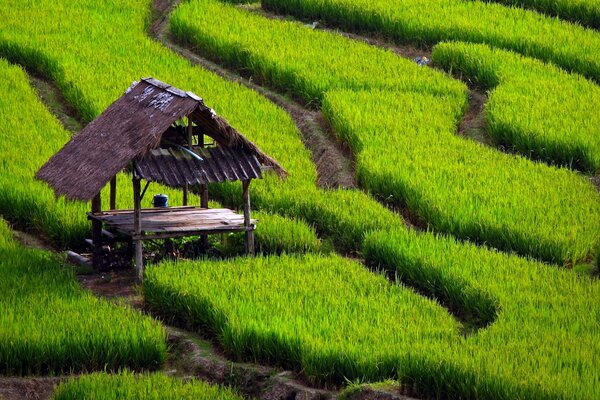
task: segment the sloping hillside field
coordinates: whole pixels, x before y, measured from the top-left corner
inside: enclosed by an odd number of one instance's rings
[[[493,0],[263,0],[261,4],[230,0],[153,1],[149,0],[7,0],[0,2],[0,147],[0,397],[14,389],[6,382],[54,379],[53,399],[193,399],[292,398],[289,391],[250,389],[249,381],[267,381],[269,372],[255,378],[215,379],[195,364],[185,365],[170,324],[232,362],[255,363],[284,373],[324,397],[360,397],[365,384],[418,398],[521,399],[600,399],[600,3],[596,0]],[[55,197],[50,187],[34,178],[36,171],[72,137],[45,95],[32,85],[32,76],[58,89],[63,107],[85,125],[98,116],[135,81],[148,75],[195,94],[290,172],[284,181],[270,174],[252,184],[253,218],[257,218],[257,256],[241,256],[241,236],[215,238],[201,258],[177,258],[149,263],[143,283],[105,299],[79,286],[98,275],[101,284],[110,285],[112,272],[83,277],[62,256],[64,250],[81,250],[91,230],[85,214],[91,205]],[[355,188],[317,186],[326,164],[315,162],[322,150],[306,132],[309,115],[355,174]],[[239,210],[242,196],[240,184],[210,184],[213,203]],[[131,175],[119,173],[117,206],[132,208]],[[45,240],[55,251],[31,249],[13,237],[16,229]],[[182,192],[159,186],[151,190],[168,194],[171,205],[182,205]],[[425,66],[414,61],[415,54],[429,57]],[[150,194],[142,206],[152,207]]]

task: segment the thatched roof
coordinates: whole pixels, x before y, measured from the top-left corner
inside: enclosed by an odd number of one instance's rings
[[[271,167],[282,178],[288,174],[275,160],[263,152],[253,143],[236,130],[225,120],[204,104],[203,100],[191,92],[184,92],[152,78],[146,78],[131,86],[125,94],[111,105],[98,117],[77,134],[37,172],[36,177],[48,183],[54,190],[57,196],[64,195],[67,199],[80,200],[90,200],[109,182],[112,177],[125,168],[134,160],[141,161],[151,150],[159,147],[164,133],[178,120],[187,115],[196,124],[202,133],[213,138],[218,145],[238,150],[230,154],[237,154],[241,151],[256,158],[262,167]]]

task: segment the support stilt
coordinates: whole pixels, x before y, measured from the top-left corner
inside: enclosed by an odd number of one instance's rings
[[[140,192],[141,190],[140,179],[134,176],[133,179],[134,205],[134,235],[135,257],[136,281],[140,284],[143,280],[144,271],[143,254],[143,243],[141,239],[142,234],[141,221],[141,207]]]

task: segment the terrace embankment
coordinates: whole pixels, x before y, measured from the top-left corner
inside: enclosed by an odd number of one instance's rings
[[[468,107],[463,116],[458,129],[458,134],[489,146],[493,146],[486,124],[484,113],[484,106],[488,99],[486,94],[479,90],[469,81],[461,76],[453,76],[457,79],[461,80],[467,84],[469,88],[469,92]],[[399,56],[413,60],[418,57],[425,57],[431,60],[432,56],[432,47],[418,47],[408,44],[401,45],[393,43],[382,35],[374,33],[370,36],[366,36],[355,33],[344,31],[328,26],[321,21],[300,20],[313,28],[340,35],[344,37],[371,45],[380,48],[391,51]],[[251,4],[241,4],[237,7],[258,14],[269,19],[284,20],[297,19],[296,17],[279,15],[269,10],[263,9],[259,3],[253,3]],[[432,67],[443,71],[444,70],[433,65]],[[406,219],[410,216],[403,214]]]
[[[265,400],[303,399],[310,400],[336,399],[339,395],[336,387],[313,387],[306,384],[301,376],[294,372],[257,364],[231,361],[218,346],[205,338],[185,330],[165,324],[165,328],[167,332],[170,349],[166,365],[162,369],[166,374],[184,379],[194,378],[217,384],[222,384],[234,387],[245,396]],[[115,300],[147,312],[144,308],[143,299],[136,293],[134,273],[128,271],[114,271],[77,276],[82,286],[99,296]],[[411,400],[402,395],[397,386],[377,388],[365,387],[352,392],[352,399],[368,399]],[[18,393],[25,393],[21,389]]]
[[[193,63],[202,67],[228,80],[239,83],[259,93],[287,112],[295,123],[300,132],[303,143],[310,150],[312,160],[316,167],[318,175],[317,185],[322,188],[353,188],[357,186],[353,154],[347,146],[336,138],[327,122],[320,111],[312,110],[289,98],[258,84],[253,82],[251,76],[246,77],[233,72],[177,43],[168,33],[168,13],[179,4],[179,0],[153,0],[152,22],[149,26],[148,34],[173,51],[186,58]]]
[[[57,117],[66,130],[72,133],[75,133],[82,129],[84,125],[81,121],[74,108],[66,101],[59,88],[51,81],[40,75],[35,74],[28,70],[27,72],[32,86],[36,91],[40,100],[44,103],[51,113]]]

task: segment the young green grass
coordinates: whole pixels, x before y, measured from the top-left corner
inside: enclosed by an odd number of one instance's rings
[[[127,371],[123,371],[117,374],[96,373],[71,379],[58,385],[54,391],[52,400],[128,400],[132,399],[147,400],[242,400],[243,398],[232,390],[218,386],[214,386],[202,381],[196,380],[183,381],[177,378],[170,377],[160,373],[138,375]]]
[[[395,375],[408,366],[424,361],[431,351],[442,350],[444,344],[458,338],[458,325],[443,307],[401,286],[389,283],[386,277],[373,274],[358,263],[336,256],[325,257],[313,255],[298,256],[285,255],[278,257],[241,258],[223,261],[164,263],[148,268],[143,287],[144,296],[150,308],[200,332],[213,334],[229,354],[238,359],[274,363],[288,367],[299,368],[313,380],[343,382],[344,378],[370,380]],[[399,360],[405,360],[405,365],[399,366]]]
[[[390,225],[401,227],[403,223],[394,213],[384,208],[367,195],[357,191],[321,191],[316,188],[317,175],[316,170],[293,122],[286,113],[252,91],[196,67],[147,38],[145,31],[151,3],[147,0],[126,0],[117,5],[87,0],[75,4],[62,1],[49,3],[37,1],[17,4],[0,3],[0,54],[54,80],[69,102],[87,122],[98,115],[136,79],[151,75],[185,89],[194,91],[262,149],[279,161],[291,174],[285,182],[270,176],[252,183],[251,196],[253,209],[293,217],[314,226],[319,233],[333,237],[336,248],[345,251],[355,251],[360,245],[364,232]],[[84,216],[89,206],[56,200],[46,186],[33,180],[34,172],[68,140],[68,134],[57,127],[33,98],[35,94],[25,87],[25,80],[20,79],[2,110],[8,116],[2,130],[13,134],[2,144],[1,154],[13,159],[2,163],[3,170],[0,179],[4,179],[0,193],[2,211],[22,223],[32,224],[61,245],[77,247],[90,227]],[[241,184],[218,184],[210,188],[211,195],[230,207],[241,207]],[[131,206],[131,187],[128,177],[119,177],[118,206]],[[180,191],[168,192],[173,204],[180,204]],[[21,157],[30,148],[34,148],[39,157]],[[5,77],[6,82],[15,82],[15,73]],[[61,29],[57,29],[56,15],[61,15]],[[27,105],[29,112],[23,113],[20,105]],[[86,25],[82,21],[94,21]]]
[[[510,50],[556,64],[568,70],[577,72],[596,81],[600,81],[600,34],[596,31],[522,9],[484,2],[464,0],[262,0],[262,6],[279,13],[292,15],[305,19],[324,21],[331,25],[352,31],[380,33],[398,42],[422,45],[432,45],[445,40],[458,40],[468,42],[483,43]]]
[[[404,205],[437,231],[451,233],[457,237],[554,262],[585,259],[600,237],[600,199],[594,187],[572,172],[532,162],[519,156],[507,156],[473,141],[465,140],[455,134],[457,108],[451,99],[442,99],[422,94],[407,93],[330,91],[325,96],[324,111],[336,131],[357,149],[357,172],[360,184],[393,205]]]
[[[552,65],[484,45],[451,42],[439,44],[433,50],[433,60],[435,64],[455,74],[461,74],[484,90],[489,91],[489,99],[485,106],[485,118],[490,132],[497,144],[513,149],[531,158],[578,169],[593,174],[600,172],[600,115],[597,111],[600,104],[600,87],[578,75],[567,73]]]
[[[196,68],[145,37],[145,24],[150,4],[149,0],[126,0],[118,3],[86,1],[72,2],[49,2],[37,1],[0,5],[0,52],[13,61],[41,71],[57,82],[67,98],[88,121],[97,115],[134,80],[142,76],[152,75],[203,96],[215,109],[293,173],[286,183],[269,178],[253,184],[252,204],[278,214],[294,216],[313,224],[319,233],[332,238],[338,248],[358,250],[367,234],[377,230],[405,232],[400,218],[364,194],[353,190],[321,191],[315,188],[316,172],[292,122],[285,113],[250,91]],[[539,388],[549,380],[541,376],[548,368],[515,377],[506,376],[506,371],[519,371],[510,360],[513,356],[525,365],[537,365],[531,348],[502,348],[504,331],[487,328],[479,332],[490,340],[473,343],[468,351],[489,354],[468,360],[463,356],[456,362],[461,350],[445,341],[446,336],[461,341],[457,323],[439,305],[389,283],[385,279],[366,272],[356,263],[325,258],[338,266],[335,282],[344,281],[351,303],[361,305],[352,309],[346,308],[344,290],[322,294],[333,305],[324,311],[318,307],[305,327],[302,321],[312,309],[304,309],[292,325],[305,335],[326,331],[339,333],[340,339],[331,348],[315,340],[322,352],[309,353],[305,358],[316,379],[328,380],[344,368],[348,376],[367,376],[396,375],[410,383],[412,378],[426,394],[429,389],[440,397],[461,393],[463,397],[513,397],[550,398],[575,396],[597,398],[597,378],[591,378],[579,392],[571,380],[583,363],[571,362],[563,365],[552,355],[551,376],[567,376],[565,389],[555,389],[561,380],[548,384],[549,389]],[[343,351],[346,332],[327,323],[329,319],[338,321],[353,334],[361,333],[362,320],[356,320],[354,315],[360,315],[373,326],[378,322],[361,313],[363,288],[372,288],[364,308],[384,317],[382,324],[404,324],[402,330],[394,329],[390,334],[374,329],[365,335],[375,350],[366,352],[361,366],[349,360]],[[336,265],[313,276],[309,266],[294,270],[290,255],[281,259],[269,258],[284,265],[275,268],[270,265],[260,269],[260,275],[249,279],[259,294],[266,290],[264,283],[283,278],[286,286],[279,292],[296,300],[300,296],[289,292],[288,280],[338,289],[323,276]],[[300,307],[287,297],[274,316],[263,310],[259,303],[278,304],[276,290],[265,300],[238,284],[238,265],[229,265],[220,280],[209,282],[213,294],[216,288],[239,289],[246,298],[230,303],[230,307],[248,307],[241,303],[256,304],[268,321],[295,317],[285,313],[286,307]],[[455,295],[446,299],[487,323],[495,317],[500,298],[463,280]],[[261,354],[276,360],[285,359],[299,348],[296,341],[290,342],[275,333],[266,338],[242,337],[244,346],[235,346],[234,336],[227,340],[243,354]],[[415,235],[413,245],[426,253],[440,254],[459,260],[472,245],[457,244],[444,248],[434,237]],[[162,285],[164,306],[168,311],[176,299],[180,305],[193,304],[204,295],[195,285],[184,297],[168,298],[187,283],[183,281]],[[538,330],[548,332],[553,319],[519,319],[523,335],[536,335]],[[228,205],[239,201],[239,185],[224,185],[212,190]],[[580,343],[577,335],[565,336],[559,325],[555,348],[572,345],[591,349],[587,338]],[[492,257],[488,249],[480,249],[476,263],[489,263],[488,270],[507,259]],[[215,314],[200,302],[191,323],[209,320]],[[497,285],[527,292],[529,279],[510,281],[496,281]],[[577,289],[561,300],[598,297],[595,291]],[[416,265],[419,254],[406,247],[394,246],[398,253]],[[24,190],[11,198],[32,204],[38,199]],[[380,303],[393,298],[408,299],[413,308]],[[541,268],[514,257],[518,264],[507,262],[506,269],[523,262],[524,269],[532,266],[535,276]],[[436,328],[443,332],[428,341],[423,341],[418,332],[435,332]],[[272,353],[262,347],[265,341],[277,344],[282,353]],[[539,292],[530,300],[545,307],[546,295]],[[395,321],[396,315],[385,314],[398,307],[406,319]],[[415,355],[400,359],[398,350],[408,348]],[[563,307],[573,312],[582,310],[552,301],[551,307]],[[242,315],[238,321],[253,327],[256,321]],[[41,137],[48,131],[37,125],[33,131]],[[448,80],[450,86],[464,92],[464,86]],[[386,359],[379,351],[395,346]],[[307,256],[316,266],[324,265],[313,256]],[[385,362],[379,365],[370,357],[374,354]],[[365,343],[355,336],[354,349]],[[292,275],[272,273],[287,268]],[[155,266],[157,275],[170,270]],[[445,292],[430,289],[430,296]],[[181,309],[180,318],[192,315]],[[586,308],[596,314],[596,304]],[[559,284],[561,290],[567,290],[569,285]],[[357,349],[351,356],[361,359]],[[218,273],[200,269],[201,274]],[[399,338],[390,345],[389,337]],[[597,365],[597,359],[592,357],[592,364]],[[445,265],[438,259],[435,265]],[[27,111],[30,103],[23,103]]]
[[[460,335],[459,326],[438,304],[366,270],[358,263],[335,256],[324,257],[316,255],[248,258],[220,261],[166,263],[150,267],[142,289],[147,303],[154,311],[174,319],[176,323],[215,337],[230,355],[240,360],[269,362],[300,370],[311,379],[324,382],[363,381],[392,378],[415,387],[418,394],[430,398],[484,398],[503,399],[524,398],[547,399],[560,398],[593,399],[600,393],[597,367],[599,344],[596,316],[600,286],[597,282],[564,270],[445,238],[411,231],[376,232],[367,236],[364,251],[367,261],[386,268],[400,279],[450,304],[493,321],[489,326],[465,336]]]
[[[126,367],[137,369],[153,369],[159,367],[166,358],[166,334],[159,323],[136,311],[99,299],[79,288],[72,269],[68,268],[54,255],[47,252],[25,249],[15,244],[5,223],[0,218],[0,331],[0,373],[8,375],[54,374],[103,369],[111,370]]]
[[[535,10],[539,12],[553,16],[596,29],[600,29],[600,1],[596,0],[479,0],[486,2],[495,2],[507,5],[517,6]]]
[[[600,331],[598,327],[600,284],[598,280],[580,276],[573,272],[459,242],[451,238],[432,235],[424,235],[409,231],[368,234],[362,251],[368,262],[396,274],[400,280],[452,304],[464,304],[466,309],[484,306],[472,293],[479,293],[494,300],[499,311],[494,322],[483,330],[451,344],[448,353],[454,353],[453,363],[459,370],[478,371],[469,377],[447,374],[441,381],[438,376],[422,376],[421,384],[426,388],[439,386],[441,390],[432,392],[436,398],[441,393],[450,398],[547,398],[594,399],[600,397],[600,373],[597,366],[600,361]]]
[[[56,199],[52,191],[44,184],[34,179],[35,172],[65,143],[69,140],[70,135],[41,103],[30,86],[25,73],[18,67],[9,65],[5,60],[0,59],[0,81],[6,83],[9,90],[6,95],[0,98],[0,129],[5,133],[0,144],[0,152],[2,159],[0,166],[0,212],[20,225],[43,233],[58,247],[80,248],[83,244],[83,238],[89,234],[90,225],[85,213],[90,209],[90,205],[82,202],[69,202],[62,199]],[[317,250],[320,244],[312,228],[300,221],[264,214],[252,216],[261,219],[256,236],[257,244],[263,252],[275,252],[303,250]],[[131,178],[124,173],[118,176],[117,207],[132,208],[132,191]],[[182,194],[180,190],[169,189],[153,183],[149,190],[168,194],[171,204],[182,204]],[[151,196],[147,195],[143,203],[143,207],[151,207]],[[197,196],[191,195],[191,203],[200,204]],[[107,207],[108,191],[104,190],[104,206]],[[27,112],[23,114],[23,107],[27,107]]]
[[[212,0],[192,0],[177,8],[170,19],[175,36],[233,67],[248,71],[258,78],[306,99],[323,103],[323,111],[337,133],[356,153],[359,183],[376,197],[395,206],[405,206],[426,224],[441,232],[448,232],[462,238],[558,263],[584,259],[593,251],[600,236],[600,202],[594,188],[577,174],[533,163],[522,158],[502,153],[456,136],[455,132],[466,103],[466,87],[460,83],[388,52],[326,32],[314,31],[296,23],[271,20]],[[215,15],[219,16],[220,24],[211,22]]]

